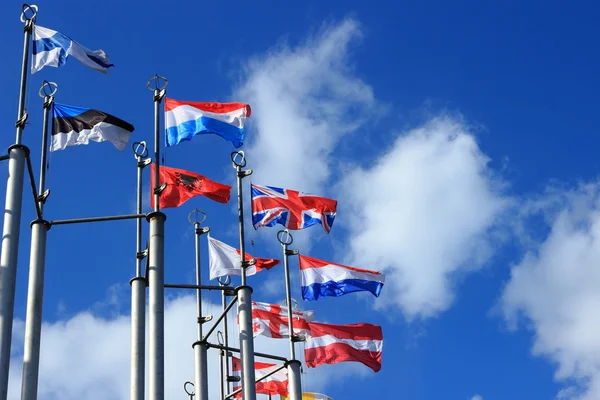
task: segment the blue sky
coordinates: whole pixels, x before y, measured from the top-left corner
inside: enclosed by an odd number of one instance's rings
[[[110,0],[98,4],[70,1],[39,1],[38,24],[67,34],[90,49],[104,49],[115,65],[106,76],[71,59],[61,68],[46,68],[30,77],[27,94],[28,122],[23,138],[37,161],[40,152],[42,109],[37,91],[44,79],[59,83],[57,102],[102,110],[124,119],[136,127],[131,139],[152,142],[153,102],[145,82],[156,73],[169,78],[167,96],[184,101],[245,101],[253,107],[245,149],[253,174],[246,183],[246,210],[249,215],[248,182],[311,192],[339,199],[338,215],[329,236],[318,226],[294,234],[296,248],[310,256],[387,273],[381,298],[357,294],[305,303],[300,300],[297,260],[292,260],[294,295],[302,308],[315,310],[317,320],[335,323],[371,322],[384,327],[383,367],[379,373],[348,363],[305,370],[303,388],[324,393],[335,399],[387,396],[415,400],[600,399],[600,326],[594,321],[600,301],[599,202],[596,111],[600,61],[596,49],[600,8],[592,2],[530,2],[486,4],[479,2],[305,2],[210,3],[118,2]],[[129,280],[134,274],[135,222],[119,222],[53,227],[48,237],[40,393],[46,399],[127,399],[129,375]],[[120,152],[107,143],[93,143],[49,154],[48,186],[52,192],[45,210],[48,220],[134,212],[136,163],[130,151]],[[166,282],[193,282],[193,233],[186,216],[194,208],[205,209],[212,236],[237,247],[236,199],[225,205],[198,197],[177,209],[166,209]],[[167,312],[167,397],[183,397],[182,384],[193,377],[194,306],[191,293],[169,290]],[[4,2],[1,6],[4,60],[1,65],[1,147],[13,144],[21,64],[22,32],[19,2]],[[232,146],[217,136],[202,136],[163,151],[166,165],[195,171],[221,183],[236,184],[229,158]],[[19,259],[10,396],[18,399],[29,256],[30,222],[34,217],[33,203],[25,190]],[[283,269],[277,268],[251,278],[256,301],[283,301]],[[247,251],[259,257],[279,257],[276,228],[252,229],[247,218]],[[286,341],[259,340],[256,348],[286,353]],[[218,313],[219,296],[208,294],[205,312]],[[206,241],[202,241],[203,263],[207,265]],[[143,192],[148,193],[148,168]]]

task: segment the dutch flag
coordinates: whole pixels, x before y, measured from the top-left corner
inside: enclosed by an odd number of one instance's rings
[[[337,297],[350,293],[360,291],[367,291],[378,297],[382,289],[384,282],[384,275],[379,272],[355,268],[329,262],[306,256],[299,255],[302,296],[304,300],[316,300],[322,297],[328,296]]]
[[[46,66],[60,67],[66,64],[68,56],[72,56],[88,67],[104,73],[108,73],[108,68],[114,66],[110,61],[106,53],[102,50],[90,50],[73,40],[69,37],[61,33],[41,26],[35,25],[33,29],[33,45],[32,54],[33,58],[32,62],[31,73],[33,74]]]
[[[196,135],[205,134],[216,134],[229,141],[237,148],[241,147],[244,141],[244,125],[252,110],[248,104],[240,103],[197,102],[179,101],[165,97],[165,115],[166,143],[167,147],[176,145],[183,141],[190,140]]]

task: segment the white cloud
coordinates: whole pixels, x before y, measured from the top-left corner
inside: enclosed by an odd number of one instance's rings
[[[409,320],[414,317],[430,317],[448,308],[454,299],[454,279],[457,275],[481,268],[492,257],[497,224],[502,213],[510,206],[510,199],[501,193],[503,185],[488,167],[488,158],[480,149],[474,137],[460,120],[445,116],[432,119],[422,126],[401,134],[392,147],[368,168],[354,168],[344,179],[338,196],[344,199],[342,214],[352,215],[350,225],[352,236],[350,240],[348,262],[355,266],[384,271],[386,275],[386,284],[376,304],[380,307],[396,304]]]
[[[235,91],[235,98],[252,105],[251,123],[252,129],[245,150],[248,160],[248,167],[255,172],[243,181],[246,186],[250,183],[286,188],[328,197],[329,183],[336,160],[332,155],[341,139],[355,131],[374,113],[375,101],[371,87],[355,76],[350,68],[349,47],[361,34],[358,23],[350,18],[337,24],[325,26],[316,34],[297,46],[291,47],[283,44],[248,62],[242,84]],[[327,234],[318,227],[313,227],[308,230],[294,232],[295,244],[308,245],[310,241]],[[260,236],[271,235],[273,240],[275,233],[263,228],[255,233]]]
[[[484,398],[480,395],[475,395],[470,399],[473,400],[484,400]]]
[[[107,318],[102,318],[90,312],[81,312],[71,318],[43,325],[42,344],[40,368],[39,397],[48,400],[105,399],[125,400],[129,398],[130,337],[130,318],[126,315],[118,315]],[[165,309],[165,398],[184,398],[183,385],[185,381],[193,381],[194,372],[192,343],[196,340],[195,312],[195,297],[187,296],[167,301]],[[332,366],[328,365],[313,369],[304,368],[303,384],[306,390],[322,390],[333,382],[332,376],[346,376],[350,374],[357,376],[369,376],[365,371],[366,367],[344,363]],[[12,355],[9,386],[9,400],[20,400],[24,323],[15,320],[13,348],[20,349]],[[286,357],[290,354],[287,339],[271,339],[260,336],[255,341],[255,350]],[[211,398],[218,398],[218,350],[209,350],[209,373]],[[238,335],[239,331],[235,322],[235,313],[231,312],[229,317],[230,345],[239,348]],[[221,305],[205,303],[203,313],[212,313],[216,318],[220,312]],[[297,346],[298,358],[303,362],[303,352],[301,346]],[[272,362],[261,357],[257,361]],[[210,342],[217,342],[213,335]]]
[[[516,329],[520,315],[524,317],[527,327],[534,331],[533,355],[545,357],[557,365],[555,378],[569,385],[557,395],[559,399],[600,399],[600,327],[597,316],[600,305],[600,194],[600,187],[596,182],[570,190],[561,191],[553,190],[539,201],[532,201],[527,208],[537,224],[534,234],[545,231],[540,244],[532,246],[519,263],[512,267],[510,279],[503,292],[500,305],[511,328]],[[545,226],[540,221],[547,221],[549,232]],[[531,238],[524,242],[531,243]]]

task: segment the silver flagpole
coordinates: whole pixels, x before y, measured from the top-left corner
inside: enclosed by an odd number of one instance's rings
[[[221,349],[220,352],[220,390],[221,400],[224,400],[226,395],[230,392],[229,377],[229,359],[230,351]],[[219,340],[219,344],[223,344],[225,347],[229,347],[228,334],[228,322],[226,316],[223,320],[223,341]],[[220,286],[227,286],[231,283],[231,279],[228,275],[224,277],[219,277],[218,282]],[[222,296],[222,309],[224,313],[227,305],[227,290],[223,290],[221,294]]]
[[[43,297],[47,231],[52,227],[49,222],[40,217],[31,223],[32,235],[30,254],[30,261],[25,330],[21,396],[21,400],[37,400],[39,368]],[[46,161],[47,150],[48,124],[49,115],[58,87],[54,82],[44,82],[38,94],[44,98],[43,109],[43,123],[41,153],[40,178],[37,201],[43,216],[43,207],[49,192],[45,190]]]
[[[147,87],[154,92],[155,132],[154,148],[155,154],[154,159],[155,167],[153,195],[154,199],[154,212],[148,214],[147,219],[150,224],[148,283],[149,287],[149,400],[164,400],[164,223],[166,219],[166,215],[160,211],[159,197],[166,184],[161,185],[159,181],[160,156],[159,113],[159,105],[166,92],[167,80],[156,75],[147,82]],[[159,84],[162,78],[164,85]],[[154,81],[154,88],[150,85]]]
[[[251,301],[252,288],[246,284],[246,268],[254,263],[245,260],[244,225],[243,215],[242,188],[242,178],[251,175],[252,170],[241,171],[246,165],[246,160],[243,151],[231,152],[231,158],[236,170],[237,181],[240,251],[242,274],[242,283],[236,290],[238,297],[238,312],[240,331],[239,337],[241,354],[240,353],[242,368],[242,390],[244,400],[256,400],[254,360],[254,342],[252,326],[252,299]]]
[[[145,291],[147,286],[147,282],[142,271],[142,261],[147,255],[147,251],[142,251],[142,221],[139,217],[136,222],[136,265],[135,276],[130,280],[132,300],[131,303],[131,349],[130,372],[130,400],[144,400],[145,396]],[[143,142],[134,142],[132,147],[137,163],[137,199],[136,214],[142,214],[142,170],[152,162],[148,155],[147,143]]]
[[[6,196],[0,260],[0,400],[6,400],[8,392],[8,385],[14,310],[15,292],[21,217],[24,167],[27,148],[21,143],[22,133],[27,117],[25,109],[26,81],[27,81],[30,39],[38,8],[34,5],[30,6],[24,3],[20,19],[25,23],[23,53],[18,110],[18,118],[16,124],[16,135],[15,144],[9,147],[8,152],[9,158]],[[32,13],[30,17],[26,15],[28,11]]]
[[[208,400],[208,372],[207,347],[206,343],[203,339],[202,324],[212,318],[202,316],[202,298],[201,289],[197,288],[197,328],[198,340],[193,345],[195,357],[195,379],[194,386],[196,399],[203,400]],[[201,223],[206,219],[206,214],[200,210],[194,210],[188,217],[189,221],[192,222],[191,216],[194,212],[203,214],[202,220],[198,221],[196,213],[196,220],[193,222],[195,234],[196,260],[196,284],[200,287],[202,283],[201,278],[200,241],[200,236],[210,231],[209,227],[200,228]]]
[[[300,361],[296,360],[294,343],[297,341],[294,335],[293,324],[293,320],[290,283],[290,277],[288,259],[288,255],[297,255],[299,250],[289,250],[288,247],[294,241],[292,236],[286,229],[278,232],[277,237],[283,248],[284,266],[286,289],[286,298],[288,318],[289,343],[290,347],[290,359],[287,364],[289,386],[290,400],[301,400],[302,396],[300,369],[301,365]]]

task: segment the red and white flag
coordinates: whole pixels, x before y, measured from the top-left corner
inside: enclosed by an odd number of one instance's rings
[[[288,396],[288,384],[287,369],[284,368],[256,384],[256,393],[259,394]],[[255,362],[255,378],[258,379],[264,376],[280,366],[276,364],[265,363],[259,362]],[[241,359],[232,356],[232,370],[233,376],[237,376],[241,378]],[[234,383],[233,390],[241,389],[241,384],[239,383]],[[243,397],[241,392],[235,395],[235,398],[239,398]]]
[[[241,256],[240,251],[222,242],[215,239],[208,235],[209,263],[209,279],[212,280],[222,276],[241,276]],[[247,276],[251,276],[264,269],[270,269],[281,262],[276,259],[260,258],[255,258],[255,264],[247,268],[246,272]],[[254,258],[246,252],[244,257],[247,261]]]
[[[254,336],[261,335],[273,338],[285,338],[289,337],[288,317],[287,308],[280,305],[257,302],[252,302],[252,308],[253,330]],[[294,334],[305,338],[309,333],[309,328],[308,323],[314,320],[314,311],[302,311],[292,310]]]
[[[381,369],[383,334],[380,326],[365,323],[346,325],[338,325],[313,322],[309,324],[310,332],[305,344],[305,360],[307,367],[316,367],[323,364],[333,364],[348,361],[360,362],[377,372]]]

